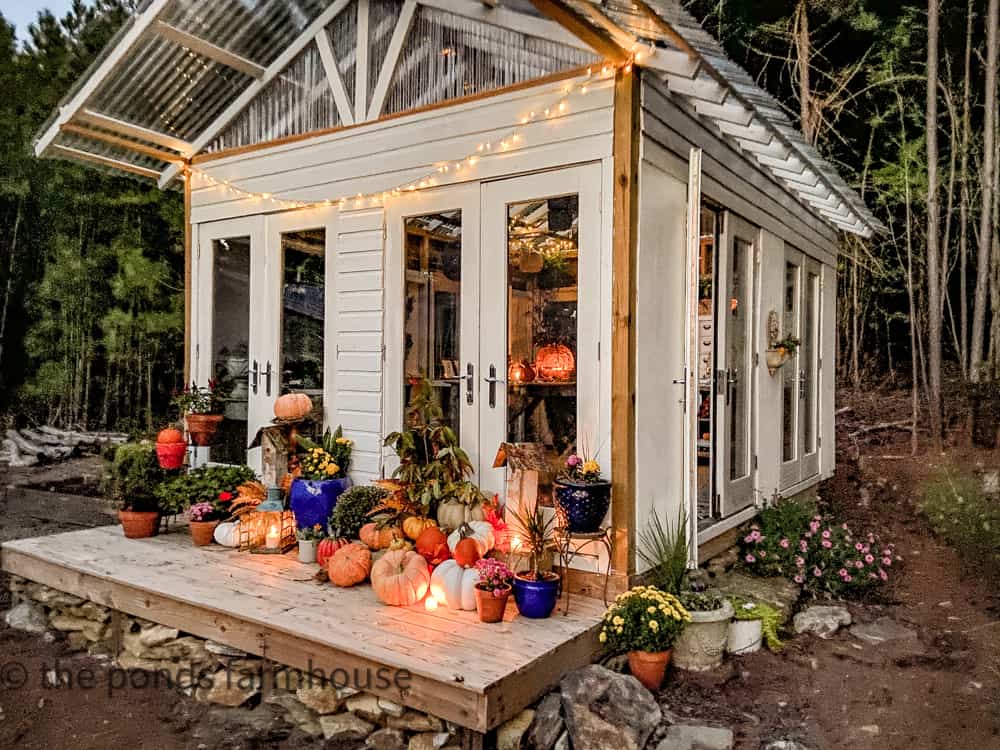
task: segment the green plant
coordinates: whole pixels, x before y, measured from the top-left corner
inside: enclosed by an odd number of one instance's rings
[[[343,436],[342,426],[338,426],[333,432],[328,427],[318,442],[303,436],[297,438],[299,450],[307,456],[318,450],[323,451],[333,465],[337,467],[337,471],[331,474],[325,468],[322,476],[309,477],[314,479],[337,478],[346,477],[350,467],[353,449],[353,441]]]
[[[682,630],[691,619],[690,613],[674,595],[661,591],[654,587],[638,586],[618,596],[614,604],[608,608],[603,618],[599,639],[611,653],[623,653],[631,651],[662,652],[671,649]]]
[[[434,399],[433,389],[429,381],[425,379],[414,385],[406,414],[407,429],[389,434],[383,443],[393,448],[399,459],[399,464],[392,476],[400,483],[405,498],[414,508],[422,508],[425,515],[433,513],[440,502],[460,502],[472,505],[485,502],[486,498],[480,489],[468,479],[474,472],[469,456],[460,446],[454,430],[442,421],[442,411]]]
[[[301,541],[315,541],[317,542],[325,538],[323,527],[319,524],[310,527],[302,528],[296,530],[296,538]]]
[[[535,580],[541,580],[546,577],[540,570],[542,554],[553,544],[554,516],[547,517],[541,507],[536,504],[530,511],[525,507],[518,511],[511,510],[511,515],[518,532],[517,537],[528,552],[530,556],[531,571],[528,575]]]
[[[368,517],[390,493],[380,487],[372,486],[355,486],[341,494],[332,512],[329,523],[332,536],[353,539],[357,538],[362,525],[368,521]]]
[[[154,512],[160,510],[156,490],[166,477],[165,471],[160,468],[154,444],[146,442],[133,442],[117,446],[110,461],[106,466],[104,481],[104,493],[123,510],[129,510],[139,512]]]
[[[641,560],[649,567],[647,577],[650,583],[658,589],[676,595],[680,593],[684,576],[687,570],[689,555],[687,528],[688,519],[685,509],[680,507],[674,527],[665,526],[655,512],[644,530],[640,531],[638,552]]]
[[[795,353],[801,343],[797,337],[789,335],[772,343],[772,349],[784,349],[789,355]]]
[[[701,612],[715,611],[724,607],[724,600],[721,596],[708,592],[685,591],[679,594],[678,598],[685,608],[690,612],[696,611]]]
[[[601,465],[593,458],[572,453],[565,461],[565,467],[559,478],[581,483],[601,483],[606,481],[601,476]]]
[[[730,597],[730,601],[734,609],[734,620],[760,620],[764,639],[768,649],[774,652],[778,652],[783,648],[783,644],[778,634],[778,630],[781,620],[781,614],[777,609],[766,603],[739,597]]]
[[[173,396],[172,402],[182,416],[189,414],[220,414],[224,409],[226,400],[232,387],[210,378],[206,387],[202,387],[193,382],[185,386],[183,390]]]
[[[970,473],[951,468],[943,468],[931,476],[921,487],[918,511],[927,518],[935,533],[954,546],[967,562],[984,566],[993,573],[1000,572],[1000,503],[987,497],[978,478]]]
[[[167,481],[157,487],[156,494],[163,511],[173,514],[181,512],[192,504],[204,502],[212,503],[223,514],[228,514],[229,505],[236,496],[236,491],[239,486],[256,478],[253,470],[246,466],[203,466]]]

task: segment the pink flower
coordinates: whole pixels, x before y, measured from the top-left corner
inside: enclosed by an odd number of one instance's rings
[[[795,583],[800,584],[804,583],[804,577],[800,575],[796,575],[793,579]]]
[[[779,545],[784,549],[788,549],[790,545],[789,541],[787,538],[783,538],[785,539],[780,540]]]
[[[819,521],[814,519],[810,524],[810,531],[816,533],[819,529],[820,525]]]
[[[852,576],[848,575],[844,576],[844,582],[848,583],[852,581]]]
[[[854,566],[856,569],[861,569],[864,567],[864,563],[860,560],[856,560],[858,561],[855,561]]]
[[[828,549],[832,547],[832,542],[831,542],[827,539],[823,539],[822,541],[822,545],[823,547]]]
[[[838,575],[843,578],[847,576],[848,572],[845,568],[842,568],[838,571]]]
[[[805,540],[801,540],[799,544],[799,547],[802,552],[806,552],[808,548],[808,544]]]
[[[821,577],[823,574],[822,570],[817,567],[814,567],[813,572],[814,577]]]
[[[867,564],[872,564],[875,560],[874,556],[870,554],[867,554],[864,559]]]
[[[822,532],[822,536],[824,539],[828,539],[831,537],[831,533],[829,529],[827,529]]]
[[[805,560],[801,556],[797,556],[795,559],[795,563],[797,567],[801,567],[800,568],[805,566]]]
[[[864,550],[864,545],[860,542],[855,544],[855,549],[860,552]]]
[[[752,554],[747,554],[744,560],[748,563],[753,563],[757,560],[756,559]]]
[[[571,454],[566,460],[566,466],[570,468],[576,467],[583,463],[583,459],[579,456],[575,454]]]
[[[761,550],[760,553],[761,558],[765,558],[767,556],[767,552],[765,550]]]
[[[892,559],[887,556],[882,558],[882,564],[887,567],[890,567],[892,563]]]
[[[841,527],[844,531],[848,531],[849,529],[847,523],[843,523],[841,526]]]
[[[884,570],[880,569],[879,572],[879,576],[883,582],[888,580],[888,576],[887,574]]]

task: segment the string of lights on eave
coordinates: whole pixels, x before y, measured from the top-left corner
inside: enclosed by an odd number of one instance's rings
[[[593,82],[612,78],[619,68],[628,74],[645,53],[639,49],[626,61],[618,65],[606,63],[599,68],[591,67],[579,78],[562,86],[550,105],[522,114],[518,124],[498,138],[479,143],[473,151],[459,159],[436,163],[433,170],[418,178],[409,180],[390,188],[369,193],[360,193],[315,201],[306,201],[284,198],[269,192],[260,192],[244,189],[230,180],[216,178],[204,170],[187,164],[181,177],[186,181],[196,178],[205,185],[225,191],[239,199],[265,203],[280,209],[304,209],[318,207],[360,208],[379,205],[395,197],[439,185],[446,175],[460,174],[474,168],[483,157],[515,150],[524,142],[524,128],[532,123],[557,120],[572,113],[572,97],[586,95]]]

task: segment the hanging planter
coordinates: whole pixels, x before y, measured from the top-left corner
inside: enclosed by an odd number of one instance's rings
[[[765,355],[765,361],[770,375],[774,376],[778,369],[779,369],[792,357],[786,349],[767,349]]]
[[[176,470],[182,468],[187,449],[187,444],[181,431],[173,428],[168,428],[158,432],[156,447],[156,453],[160,467],[166,470]]]

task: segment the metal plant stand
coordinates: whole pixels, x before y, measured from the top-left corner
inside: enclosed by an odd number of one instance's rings
[[[608,606],[608,587],[613,556],[614,538],[611,528],[605,528],[597,532],[585,533],[575,533],[561,526],[555,530],[554,535],[560,566],[564,572],[564,577],[568,575],[569,567],[574,558],[590,545],[601,545],[607,553],[607,565],[604,574],[604,580],[602,596],[605,606]],[[570,595],[568,586],[564,586],[565,590],[565,596],[564,615],[568,614]]]

